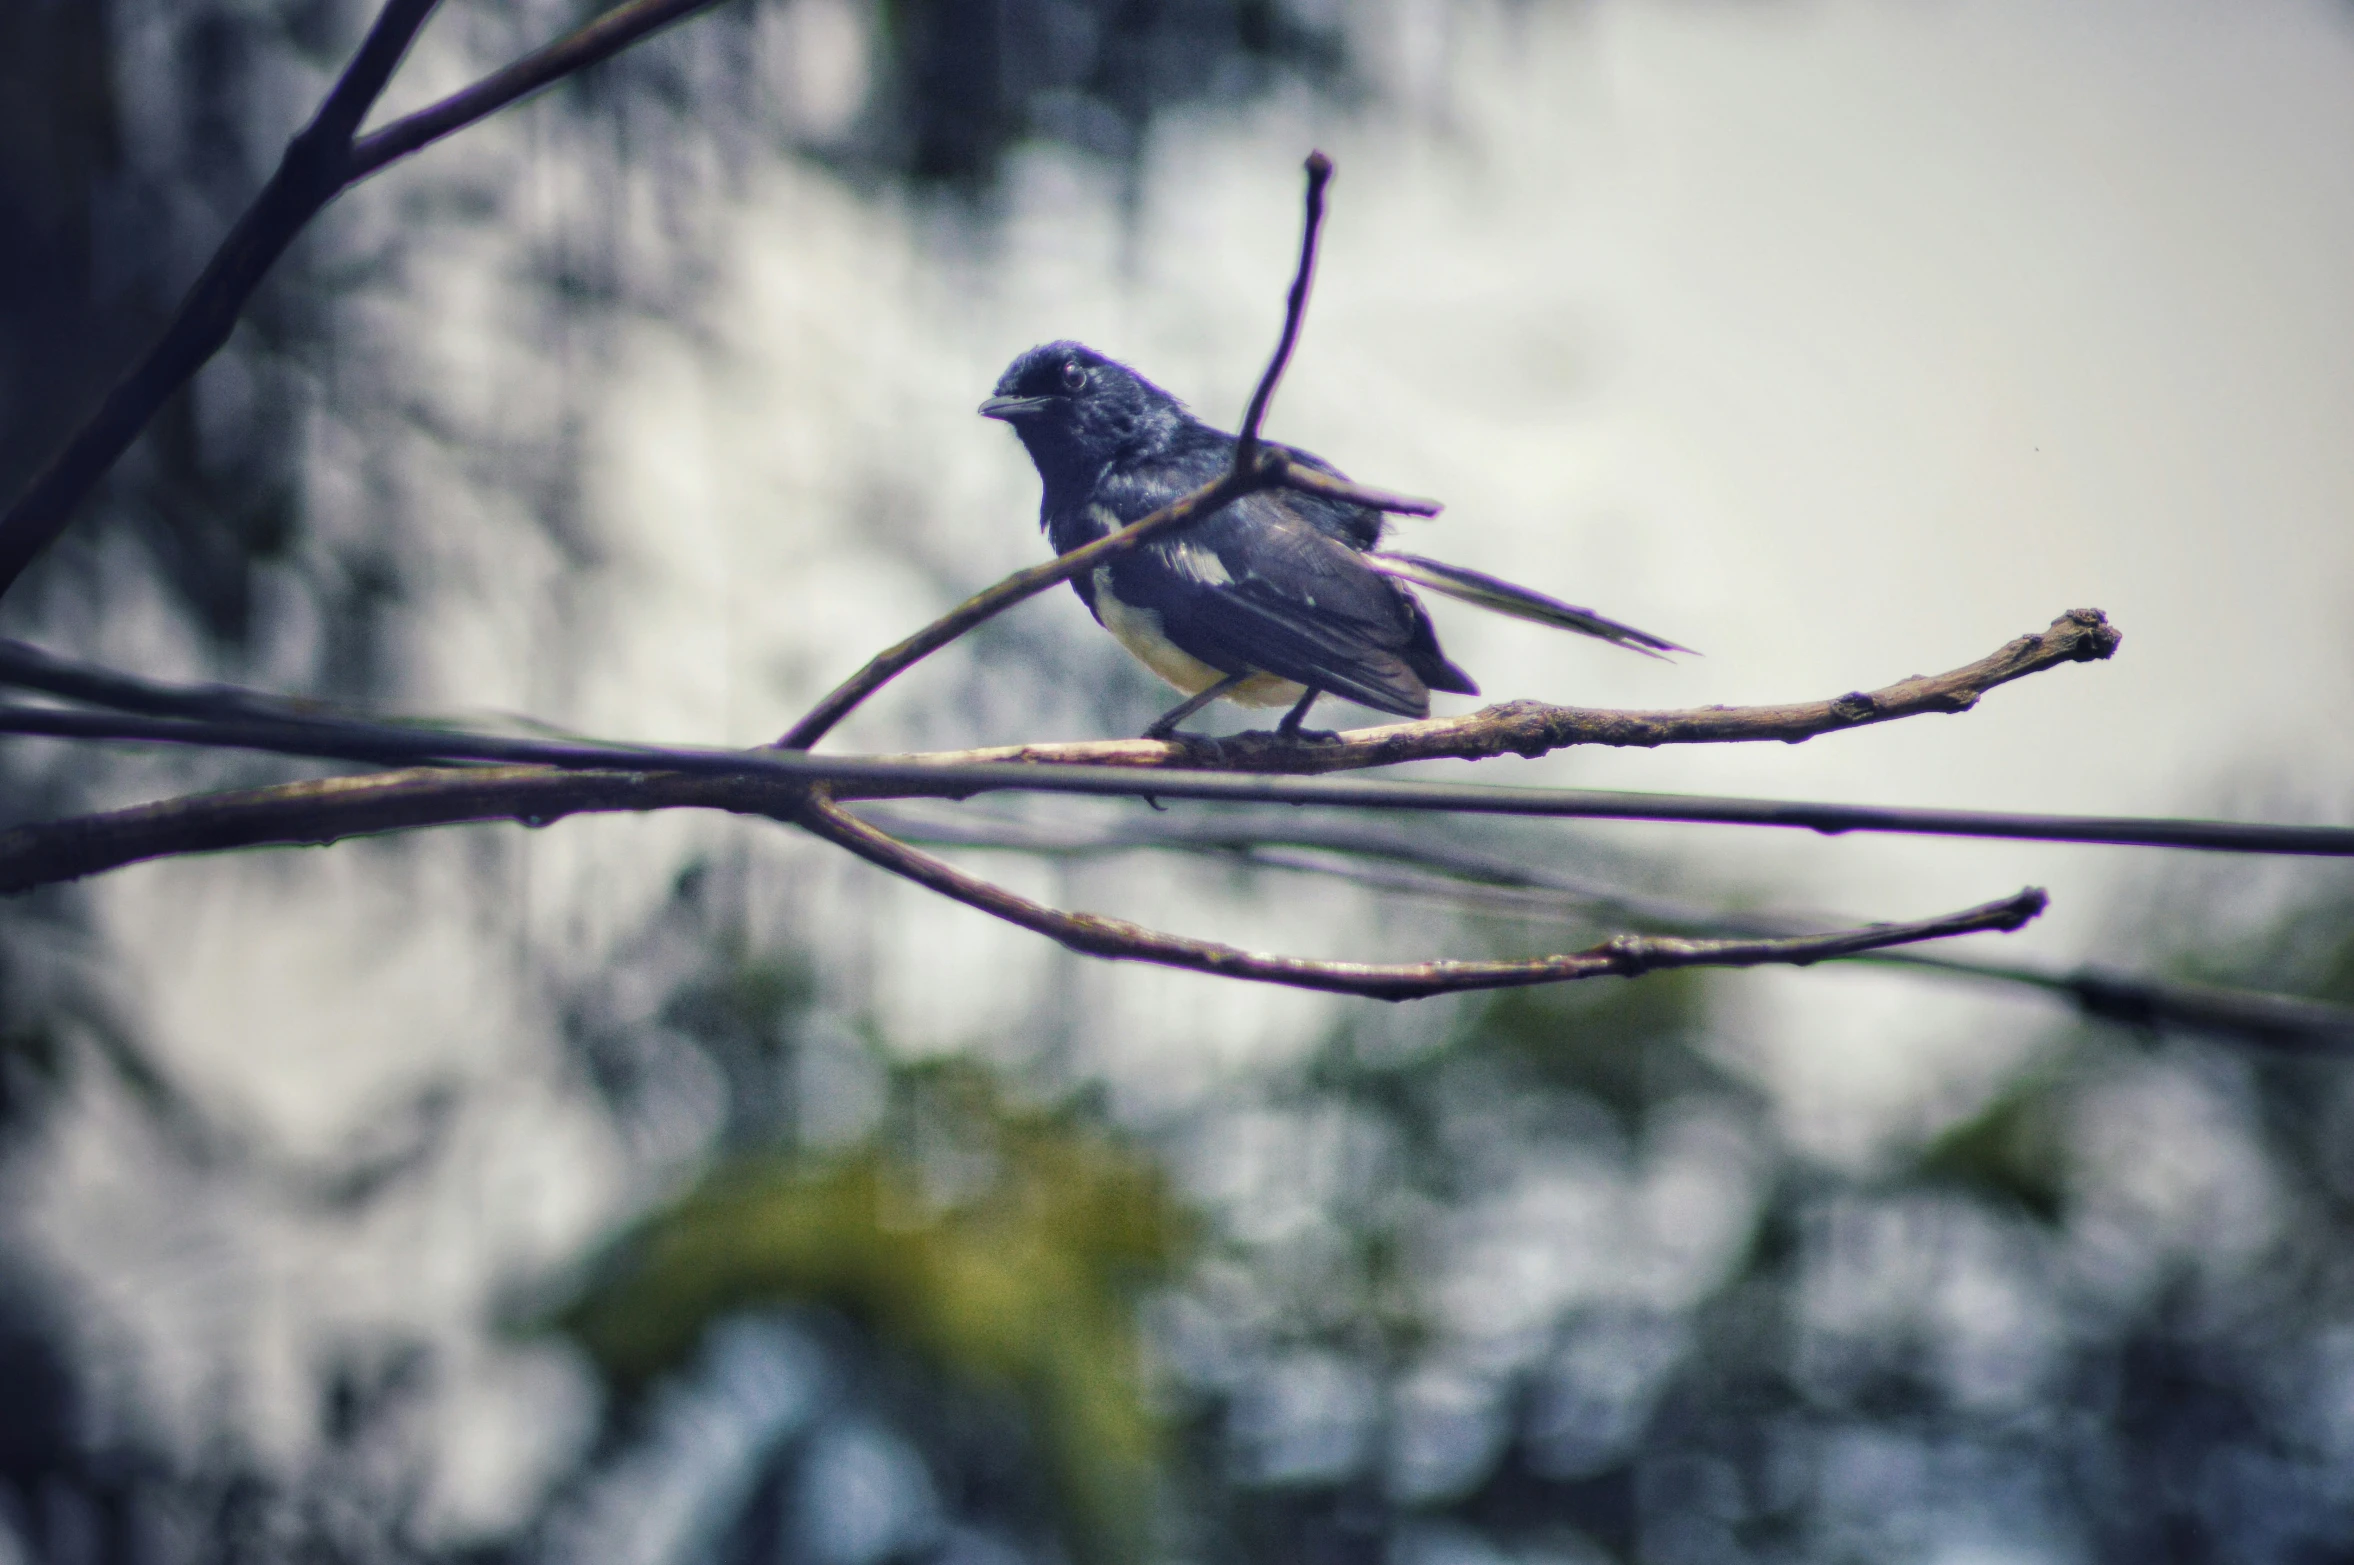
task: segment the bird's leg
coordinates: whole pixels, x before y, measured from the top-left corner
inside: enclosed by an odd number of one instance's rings
[[[1251,676],[1249,671],[1230,674],[1183,701],[1149,725],[1142,736],[1147,739],[1164,740],[1170,737],[1178,725],[1211,702],[1227,694]]]
[[[1328,740],[1337,739],[1337,732],[1322,730],[1303,730],[1302,725],[1310,709],[1323,692],[1316,687],[1310,686],[1277,726],[1276,733],[1279,738]]]

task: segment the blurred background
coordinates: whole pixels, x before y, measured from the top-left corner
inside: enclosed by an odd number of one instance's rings
[[[0,1561],[1144,1562],[2314,1561],[2354,1556],[2354,1077],[2341,1058],[2084,1020],[2046,993],[1883,966],[1653,977],[1391,1007],[1085,961],[765,825],[674,812],[153,863],[0,907]],[[1275,335],[1310,146],[1339,163],[1317,299],[1270,428],[1373,482],[1448,500],[1407,546],[1520,579],[1703,649],[1670,666],[1436,605],[1447,647],[1494,696],[1655,707],[1819,697],[1959,665],[2077,605],[2110,612],[2122,652],[1997,691],[1977,710],[1809,742],[1490,763],[1481,778],[1991,808],[2354,821],[2354,9],[2339,0],[990,0],[737,0],[379,176],[329,209],[3,613],[0,631],[128,670],[632,738],[733,745],[765,740],[874,649],[1042,551],[1028,460],[972,408],[1015,352],[1070,335],[1123,358],[1230,426]],[[169,311],[366,26],[353,0],[0,0],[0,490],[15,492]],[[2354,880],[2326,862],[1621,825],[1476,829],[1426,821],[1419,840],[1695,907],[1915,918],[2042,883],[2053,914],[1957,952],[2062,970],[2084,963],[2354,1002]],[[890,814],[1020,891],[1265,949],[1397,959],[1563,949],[1622,926],[1611,901],[1473,902],[1335,876],[1356,859],[1119,848],[1144,811],[1056,800]],[[1162,696],[1061,592],[995,622],[864,708],[840,749],[1131,734]],[[308,773],[303,762],[13,742],[0,757],[10,822]],[[580,19],[554,0],[449,0],[379,114],[427,103]]]

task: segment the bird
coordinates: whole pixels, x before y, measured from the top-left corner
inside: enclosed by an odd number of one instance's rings
[[[1522,619],[1590,635],[1654,657],[1689,648],[1484,573],[1380,548],[1389,520],[1379,510],[1331,497],[1281,488],[1258,491],[1070,580],[1094,619],[1185,699],[1152,722],[1143,737],[1162,740],[1214,699],[1260,708],[1290,706],[1276,733],[1288,739],[1333,737],[1302,730],[1311,706],[1328,693],[1401,717],[1427,717],[1431,690],[1477,695],[1478,683],[1445,655],[1414,585]],[[1128,366],[1073,340],[1035,346],[1014,359],[977,412],[1010,425],[1036,466],[1042,487],[1040,524],[1056,554],[1066,554],[1145,516],[1224,474],[1233,464],[1238,438],[1195,417],[1183,402]],[[1267,441],[1300,467],[1339,478],[1340,470],[1309,452]]]

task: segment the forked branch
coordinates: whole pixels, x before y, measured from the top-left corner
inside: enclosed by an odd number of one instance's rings
[[[72,664],[0,643],[0,681],[128,709],[135,717],[51,707],[0,707],[0,733],[246,747],[307,756],[425,765],[366,776],[200,795],[0,832],[0,892],[20,891],[163,856],[236,847],[315,844],[384,831],[502,819],[539,824],[573,813],[707,807],[790,820],[808,786],[824,783],[837,798],[962,798],[993,791],[1061,792],[1381,810],[1715,822],[1827,831],[1878,831],[2354,857],[2354,828],[2232,822],[2063,816],[1275,775],[1287,750],[1303,770],[1328,763],[1327,750],[1360,767],[1389,760],[1497,754],[1497,731],[1549,732],[1564,742],[1668,744],[1797,737],[1922,713],[1965,709],[1985,687],[2114,648],[2116,634],[2095,611],[2080,611],[1953,673],[1823,702],[1656,713],[1617,713],[1519,703],[1463,718],[1345,734],[1337,744],[1283,744],[1264,736],[1176,745],[1137,741],[890,757],[828,757],[773,750],[727,751],[479,735],[444,727],[365,720],[232,689],[175,687]],[[1203,771],[1194,764],[1214,756],[1263,769]]]
[[[1620,935],[1584,951],[1523,959],[1380,964],[1272,955],[1156,931],[1128,921],[1094,914],[1068,913],[1015,894],[912,848],[853,816],[820,795],[812,795],[799,820],[812,833],[925,888],[1098,958],[1141,961],[1217,976],[1396,1001],[1447,993],[1556,983],[1608,976],[1631,977],[1668,968],[1800,965],[1973,932],[2015,930],[2042,913],[2049,900],[2041,889],[2027,888],[2009,898],[1934,919],[1794,937],[1713,939]]]
[[[632,0],[500,72],[360,141],[354,135],[438,0],[387,0],[365,40],[308,125],[291,140],[277,170],[226,236],[164,330],[0,520],[0,594],[69,526],[75,511],[163,405],[226,343],[248,300],[300,231],[338,194],[391,162],[550,83],[602,59],[716,0]]]

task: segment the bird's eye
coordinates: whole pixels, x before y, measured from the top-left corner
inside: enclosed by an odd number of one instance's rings
[[[1075,393],[1083,389],[1087,382],[1087,375],[1085,370],[1074,361],[1064,364],[1062,371],[1062,384],[1066,391]]]

